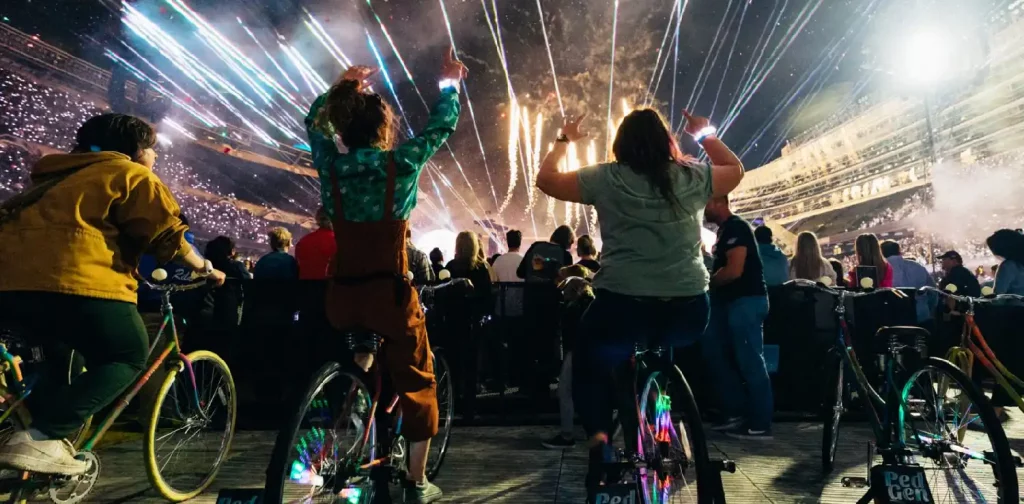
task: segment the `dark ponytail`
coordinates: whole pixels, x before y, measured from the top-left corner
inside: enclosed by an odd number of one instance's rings
[[[672,179],[675,166],[686,161],[660,114],[655,109],[638,109],[627,115],[620,126],[613,143],[613,152],[617,161],[628,166],[635,172],[645,177],[653,188],[668,202],[673,211],[679,210],[682,206],[675,193]]]
[[[377,94],[364,93],[359,90],[359,82],[352,80],[342,80],[329,90],[323,107],[313,125],[327,136],[340,135],[343,143],[350,149],[372,147],[384,150],[390,149],[393,137],[394,117],[388,104]]]

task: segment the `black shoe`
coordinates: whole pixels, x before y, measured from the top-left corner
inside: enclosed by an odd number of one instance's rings
[[[576,443],[571,437],[564,436],[562,433],[556,436],[547,440],[542,441],[543,446],[550,449],[569,449],[574,447]]]

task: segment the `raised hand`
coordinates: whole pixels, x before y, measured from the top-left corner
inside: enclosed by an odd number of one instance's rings
[[[379,72],[379,68],[362,65],[353,65],[344,72],[340,79],[340,81],[349,80],[355,81],[359,83],[359,89],[361,89],[367,85],[366,81],[374,75]]]
[[[454,48],[450,47],[445,53],[439,77],[440,80],[447,80],[460,81],[468,75],[468,70],[462,62],[458,60]]]
[[[686,120],[686,123],[684,127],[684,132],[694,137],[701,133],[706,128],[710,126],[710,120],[706,117],[690,115],[689,111],[683,110],[682,112]]]
[[[589,113],[585,112],[578,117],[567,117],[561,132],[571,141],[575,142],[584,139],[590,134],[582,130],[580,126]]]

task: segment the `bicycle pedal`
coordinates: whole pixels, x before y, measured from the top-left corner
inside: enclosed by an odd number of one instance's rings
[[[867,478],[857,477],[843,477],[841,481],[842,486],[850,488],[863,488],[869,485]]]
[[[713,466],[718,472],[736,473],[736,465],[734,461],[726,459],[722,460],[712,460],[711,462]]]

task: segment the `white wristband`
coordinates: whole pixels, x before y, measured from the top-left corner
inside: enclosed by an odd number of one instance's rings
[[[713,135],[717,132],[717,128],[710,125],[703,128],[697,132],[694,136],[695,140],[699,145],[706,137]]]
[[[450,88],[454,89],[458,94],[459,90],[459,85],[460,81],[458,79],[454,79],[448,78],[450,79],[443,79],[439,81],[439,89],[443,91]]]

